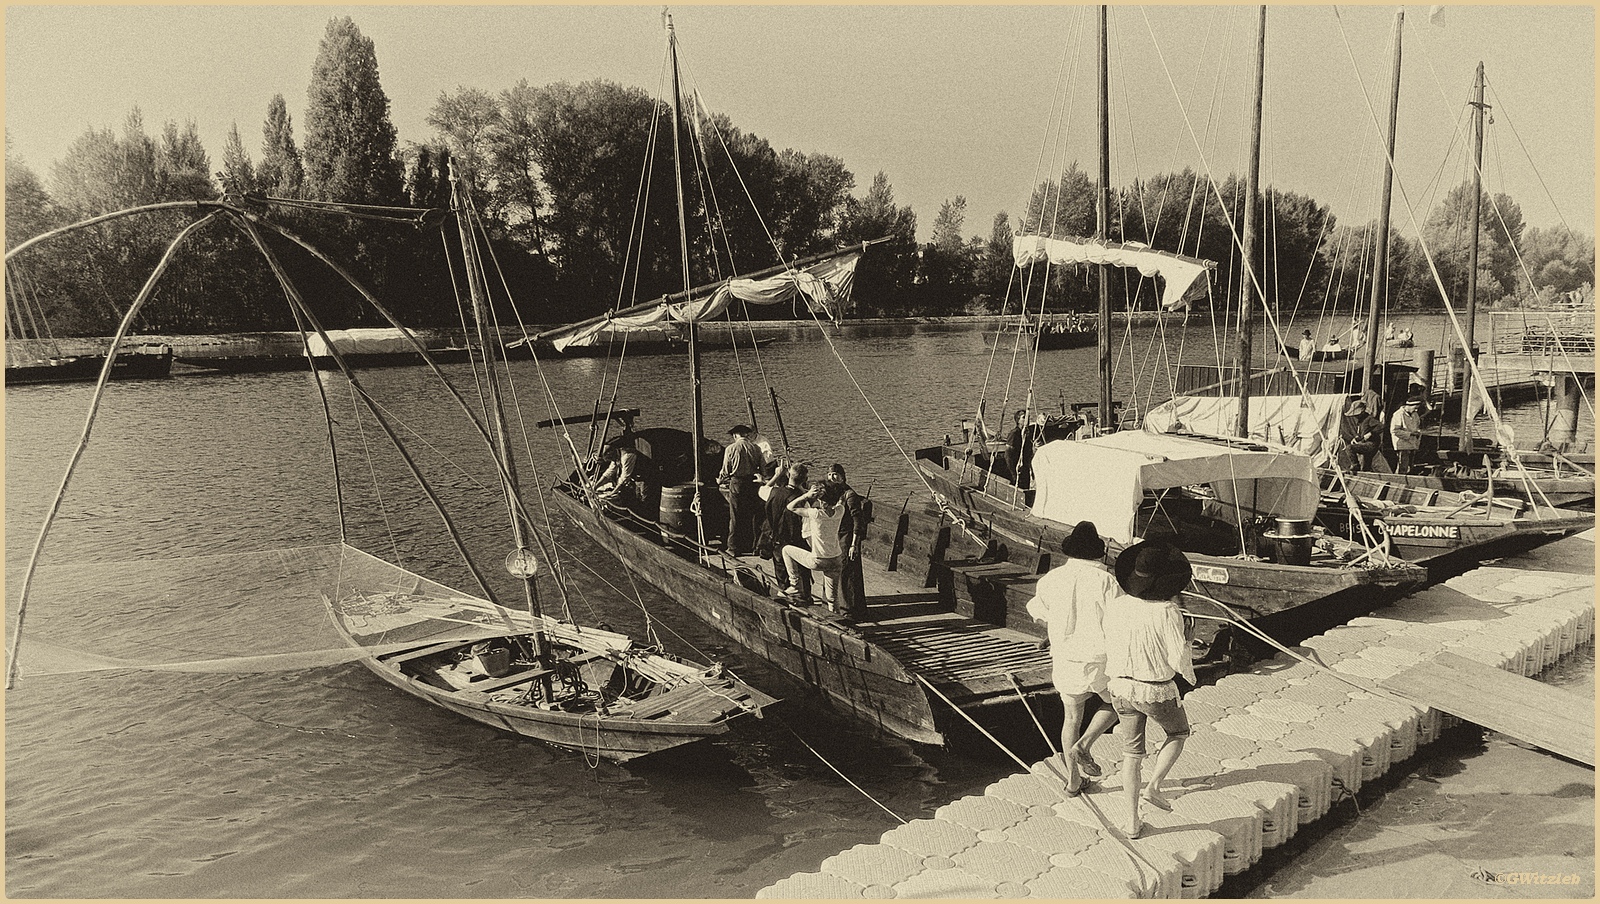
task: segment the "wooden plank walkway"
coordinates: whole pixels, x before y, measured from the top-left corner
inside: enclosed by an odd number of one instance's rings
[[[1594,700],[1563,691],[1444,650],[1433,657],[1378,683],[1413,701],[1590,765],[1595,766],[1595,713]]]
[[[1171,814],[1144,808],[1145,836],[1131,841],[1112,827],[1120,799],[1119,749],[1110,734],[1097,741],[1092,753],[1106,770],[1099,790],[1068,799],[1063,793],[1059,759],[1054,757],[887,833],[875,844],[858,845],[758,892],[757,898],[1009,898],[1204,897],[1219,889],[1224,877],[1242,872],[1343,798],[1409,757],[1459,719],[1385,691],[1380,683],[1442,653],[1531,678],[1595,636],[1595,574],[1565,567],[1569,561],[1594,559],[1593,529],[1516,558],[1517,568],[1482,567],[1309,640],[1295,651],[1312,663],[1284,655],[1187,695],[1185,703],[1194,731],[1164,790],[1174,805]],[[1543,549],[1558,566],[1540,571]]]

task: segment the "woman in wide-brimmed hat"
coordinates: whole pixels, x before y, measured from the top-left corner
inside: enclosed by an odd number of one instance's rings
[[[1118,557],[1113,570],[1124,593],[1108,603],[1103,624],[1107,654],[1108,689],[1120,720],[1117,733],[1124,746],[1122,769],[1129,814],[1126,828],[1131,838],[1143,832],[1138,808],[1141,800],[1158,809],[1169,810],[1170,806],[1160,792],[1160,785],[1180,755],[1191,728],[1179,699],[1175,677],[1181,674],[1191,685],[1195,683],[1190,642],[1176,599],[1193,578],[1190,563],[1180,550],[1162,541],[1143,541],[1124,550]],[[1147,719],[1154,719],[1166,734],[1145,788],[1141,793],[1140,775],[1141,759],[1145,754],[1145,730]]]
[[[1045,623],[1052,656],[1053,680],[1064,705],[1062,751],[1068,772],[1067,793],[1076,794],[1081,788],[1083,776],[1098,777],[1102,771],[1089,752],[1092,743],[1117,720],[1107,692],[1106,654],[1101,624],[1107,602],[1119,593],[1117,582],[1103,563],[1106,547],[1093,522],[1080,522],[1060,546],[1068,559],[1038,580],[1035,596],[1027,602],[1027,611],[1037,621]],[[1086,704],[1097,695],[1104,703],[1098,707],[1087,729],[1079,736]]]

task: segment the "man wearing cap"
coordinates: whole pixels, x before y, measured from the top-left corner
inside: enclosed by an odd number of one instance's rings
[[[866,605],[861,560],[861,550],[867,532],[868,516],[865,500],[847,483],[845,469],[836,462],[831,467],[826,479],[835,492],[840,494],[840,502],[844,509],[839,528],[840,544],[843,558],[837,600],[840,611],[848,618],[859,619],[865,614]]]
[[[1396,473],[1404,475],[1412,473],[1416,454],[1420,447],[1422,431],[1423,401],[1420,394],[1411,394],[1403,406],[1395,411],[1390,420],[1390,432],[1391,440],[1397,456]]]
[[[728,434],[735,438],[726,448],[718,483],[727,487],[729,499],[729,522],[726,548],[730,555],[741,556],[753,554],[758,523],[763,511],[756,481],[764,463],[762,451],[750,438],[753,428],[739,423],[728,430]]]
[[[1103,772],[1088,751],[1092,745],[1117,719],[1107,692],[1106,652],[1101,624],[1108,601],[1120,593],[1115,579],[1102,562],[1107,547],[1091,521],[1080,522],[1060,545],[1067,559],[1037,581],[1036,594],[1027,604],[1027,612],[1037,621],[1045,624],[1052,656],[1053,680],[1066,710],[1061,734],[1063,755],[1068,769],[1068,794],[1081,791],[1082,776],[1097,777]],[[1104,703],[1098,705],[1087,729],[1080,735],[1086,705],[1096,696]]]
[[[1107,655],[1108,689],[1120,720],[1116,731],[1124,746],[1122,772],[1129,819],[1123,827],[1131,838],[1138,838],[1144,827],[1138,813],[1141,800],[1159,810],[1171,810],[1159,787],[1179,757],[1191,729],[1181,704],[1175,678],[1180,674],[1192,685],[1196,682],[1192,661],[1191,641],[1176,601],[1193,576],[1191,566],[1181,551],[1162,541],[1145,541],[1125,549],[1115,561],[1116,580],[1124,592],[1107,604],[1103,626]],[[1145,748],[1146,722],[1153,719],[1165,733],[1147,784],[1141,792],[1140,774]]]
[[[1340,435],[1344,445],[1349,450],[1355,471],[1371,471],[1375,454],[1378,450],[1382,428],[1381,422],[1369,412],[1366,402],[1357,398],[1348,407],[1341,422]]]

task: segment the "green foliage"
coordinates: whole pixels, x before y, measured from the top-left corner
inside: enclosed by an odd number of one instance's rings
[[[263,129],[263,157],[256,174],[260,190],[273,197],[296,199],[303,197],[304,169],[301,156],[293,137],[292,120],[288,113],[283,95],[277,94],[271,99]]]
[[[916,215],[909,206],[901,207],[895,204],[893,189],[886,174],[880,171],[875,176],[865,198],[847,198],[841,217],[838,237],[843,244],[887,237],[891,240],[873,248],[871,266],[862,266],[857,274],[852,304],[856,312],[864,316],[887,316],[917,312],[913,290],[917,288],[919,256],[916,240]]]
[[[254,165],[245,151],[235,122],[231,129],[224,150],[224,167],[221,177],[223,190],[230,194],[243,194],[257,191],[257,186]]]

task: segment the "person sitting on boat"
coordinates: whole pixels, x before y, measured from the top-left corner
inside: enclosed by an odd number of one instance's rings
[[[1102,562],[1107,548],[1092,521],[1078,523],[1060,545],[1067,559],[1038,580],[1034,597],[1025,604],[1029,615],[1046,626],[1053,671],[1053,680],[1065,708],[1061,734],[1062,748],[1068,771],[1067,794],[1078,794],[1085,779],[1100,777],[1102,770],[1089,753],[1094,741],[1118,720],[1107,691],[1106,655],[1102,624],[1107,603],[1120,593],[1115,577]],[[1095,697],[1100,698],[1087,729],[1081,732],[1086,705]]]
[[[1161,540],[1142,541],[1122,551],[1113,568],[1123,593],[1107,603],[1103,627],[1107,656],[1108,687],[1119,721],[1115,734],[1123,741],[1122,778],[1128,818],[1122,827],[1130,838],[1138,838],[1144,829],[1138,811],[1141,801],[1163,811],[1172,807],[1160,793],[1160,785],[1177,761],[1191,732],[1175,680],[1179,674],[1192,685],[1196,682],[1192,660],[1191,632],[1187,627],[1176,600],[1192,579],[1192,568],[1183,552]],[[1146,784],[1141,792],[1140,773],[1148,718],[1157,721],[1165,736]]]
[[[642,493],[635,483],[639,476],[640,455],[630,444],[618,442],[608,446],[601,458],[603,469],[591,484],[590,488],[598,502],[609,505],[627,507],[642,500]]]
[[[753,552],[759,520],[762,514],[761,503],[756,484],[757,476],[764,466],[764,454],[751,438],[753,428],[738,423],[727,432],[734,438],[725,450],[723,463],[717,482],[727,488],[729,499],[729,518],[726,548],[729,554],[736,556],[748,555]]]
[[[787,509],[800,517],[802,537],[810,546],[788,545],[782,549],[786,569],[791,577],[791,584],[784,592],[792,601],[809,603],[811,596],[811,571],[822,573],[822,599],[833,609],[835,598],[834,587],[840,572],[842,553],[839,541],[839,527],[844,511],[839,502],[841,494],[822,480],[813,481],[809,490],[788,502]]]
[[[1316,344],[1313,336],[1311,330],[1304,330],[1299,343],[1298,351],[1300,360],[1309,362],[1313,359],[1316,349]]]
[[[1382,427],[1381,421],[1371,414],[1365,401],[1357,398],[1347,408],[1341,421],[1340,434],[1343,447],[1349,451],[1351,465],[1358,471],[1371,471],[1373,459],[1379,449]]]
[[[1351,327],[1349,331],[1349,342],[1348,347],[1352,349],[1362,348],[1365,344],[1365,325],[1360,316],[1353,318]]]
[[[1396,325],[1392,321],[1387,323],[1385,328],[1384,337],[1386,343],[1394,343],[1398,338]]]
[[[826,478],[828,485],[838,494],[843,511],[839,527],[839,535],[843,558],[837,596],[838,608],[846,617],[857,619],[865,614],[866,604],[861,559],[861,551],[866,535],[869,518],[865,500],[847,482],[845,470],[842,465],[834,462]]]
[[[782,462],[763,490],[766,503],[766,522],[764,528],[777,582],[780,588],[786,588],[792,583],[782,551],[785,546],[802,544],[800,517],[788,510],[788,503],[807,490],[808,467],[802,462]]]
[[[1397,457],[1395,472],[1403,475],[1412,473],[1422,434],[1423,400],[1419,392],[1410,395],[1404,405],[1393,413],[1390,422],[1390,433],[1391,441]]]
[[[1324,354],[1330,356],[1336,355],[1344,350],[1339,340],[1336,336],[1329,339],[1323,349]]]

